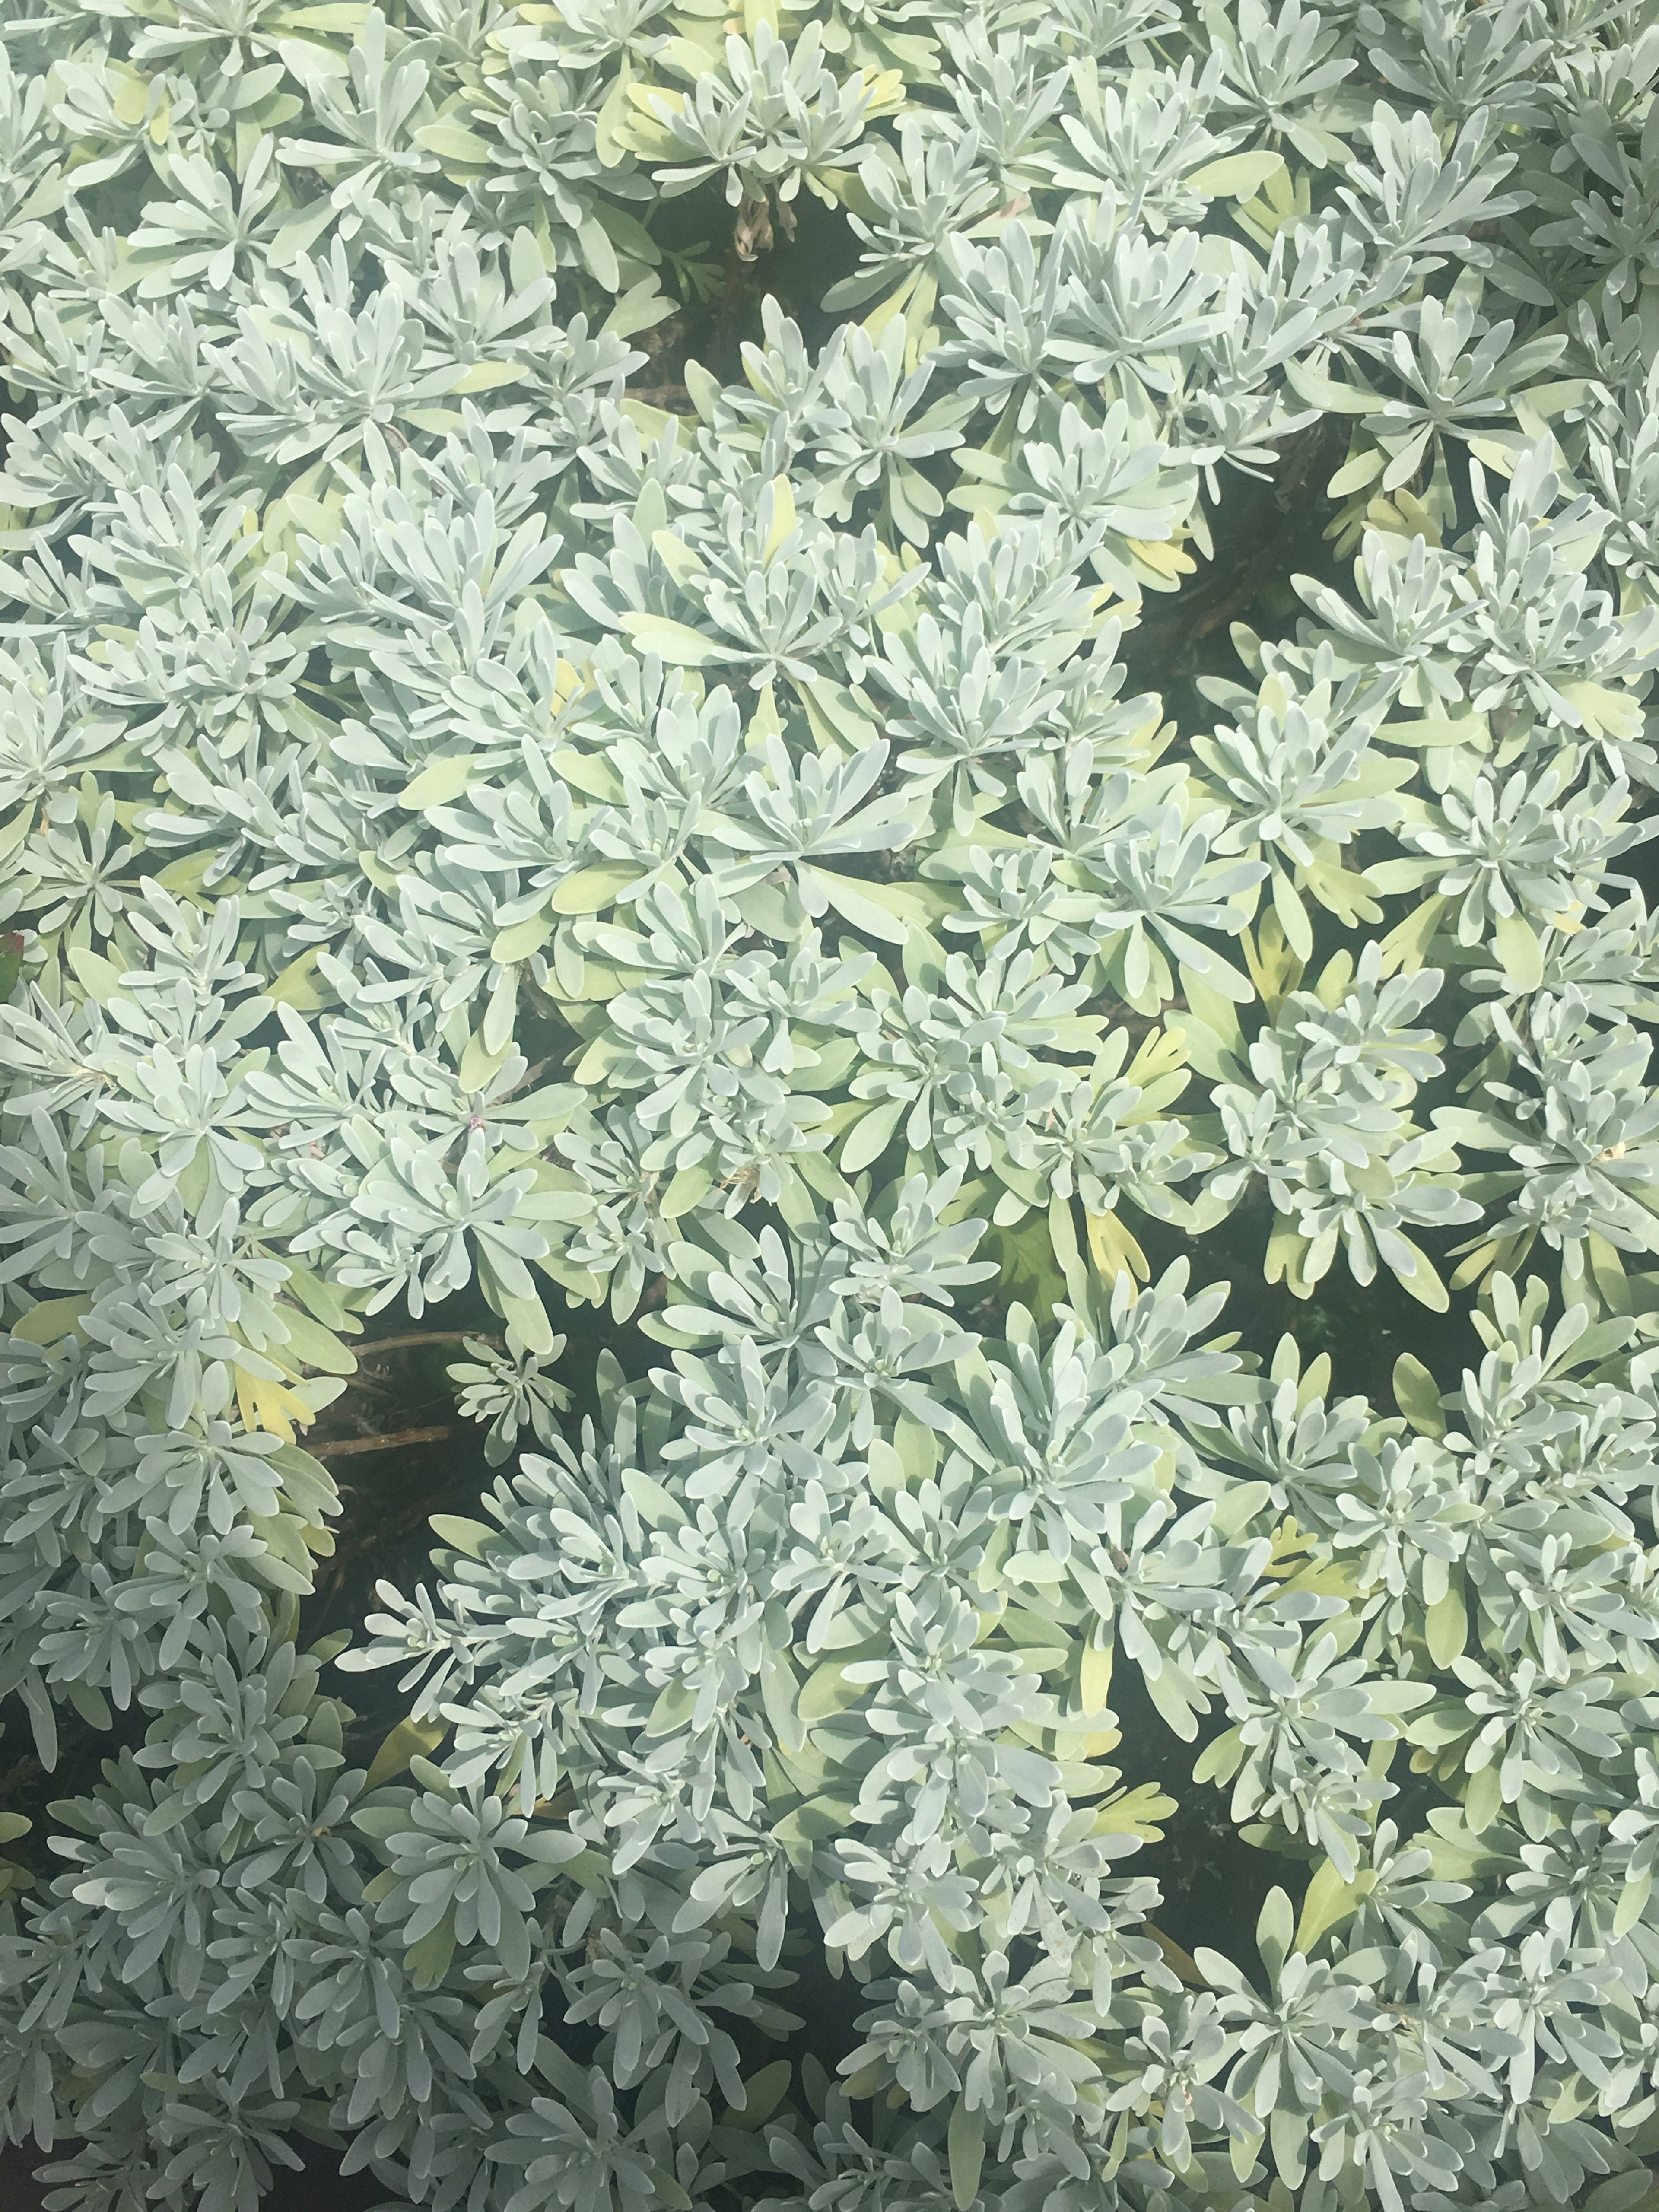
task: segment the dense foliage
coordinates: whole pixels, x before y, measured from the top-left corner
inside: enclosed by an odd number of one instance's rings
[[[1650,0],[0,0],[0,600],[3,1128],[0,1673],[21,1762],[85,1780],[42,1820],[1,1814],[0,2113],[45,2154],[56,2212],[246,2212],[306,2137],[434,2212],[1272,2212],[1651,2203],[1659,2112],[1659,1091],[1648,1082],[1659,958],[1645,849],[1659,820],[1659,8]],[[342,1501],[317,1439],[376,1324],[462,1314],[453,1387],[489,1439],[483,1514],[440,1517],[434,1578],[319,1641],[312,1594]],[[1160,1928],[1181,1906],[1135,1860],[1201,1800],[1263,1881],[1227,1954]],[[381,1681],[405,1716],[367,1757],[348,1692]],[[1413,1315],[1385,1395],[1357,1338]],[[1308,553],[1273,597],[1273,541],[1313,514]],[[1255,1342],[1262,1280],[1310,1326]],[[1191,1747],[1165,1795],[1149,1745]]]

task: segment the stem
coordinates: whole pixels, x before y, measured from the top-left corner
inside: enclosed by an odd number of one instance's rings
[[[471,1337],[492,1344],[500,1344],[503,1340],[495,1336],[485,1336],[480,1332],[470,1328],[415,1332],[375,1340],[362,1346],[356,1354],[359,1359],[373,1352],[431,1343],[455,1341]]]
[[[368,1453],[404,1446],[410,1446],[441,1440],[457,1432],[452,1425],[411,1429],[389,1435],[326,1443],[307,1447],[312,1457],[318,1458]]]

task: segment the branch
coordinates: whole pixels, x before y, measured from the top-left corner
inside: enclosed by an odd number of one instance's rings
[[[373,1352],[439,1342],[458,1341],[468,1337],[495,1345],[501,1344],[502,1339],[471,1328],[458,1329],[414,1332],[373,1340],[357,1348],[356,1356],[361,1358]]]
[[[457,1433],[453,1425],[410,1429],[392,1434],[307,1446],[311,1456],[319,1458],[367,1453],[439,1441]]]

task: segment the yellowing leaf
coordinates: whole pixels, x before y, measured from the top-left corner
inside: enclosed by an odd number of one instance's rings
[[[148,106],[149,82],[142,76],[129,76],[124,81],[111,103],[112,110],[118,121],[134,127],[144,120]]]
[[[1158,1824],[1167,1820],[1178,1810],[1177,1802],[1163,1792],[1158,1784],[1148,1782],[1118,1794],[1103,1803],[1097,1814],[1094,1826],[1096,1833],[1135,1834],[1150,1842],[1162,1841],[1164,1830]]]
[[[1194,190],[1209,196],[1244,200],[1269,184],[1269,180],[1287,167],[1280,155],[1263,150],[1239,153],[1223,157],[1191,173],[1185,180]]]
[[[763,550],[763,562],[769,564],[796,526],[796,508],[793,489],[787,477],[780,477],[773,480],[771,487],[774,496],[774,521]]]
[[[1099,1646],[1089,1642],[1083,1647],[1080,1663],[1080,1700],[1085,1715],[1093,1716],[1105,1710],[1109,1695],[1114,1668],[1115,1650],[1112,1645]]]
[[[471,364],[459,380],[447,387],[447,396],[462,396],[499,388],[520,381],[524,374],[522,367],[514,362],[483,361]]]
[[[253,1374],[239,1364],[234,1369],[237,1401],[244,1427],[250,1431],[264,1430],[289,1445],[295,1442],[295,1428],[309,1426],[317,1417],[312,1408],[287,1383]]]
[[[1139,1281],[1149,1280],[1150,1267],[1141,1247],[1115,1212],[1100,1214],[1087,1212],[1085,1217],[1091,1255],[1102,1277],[1109,1283],[1126,1272]]]
[[[629,613],[621,617],[621,627],[629,636],[639,652],[654,655],[672,666],[695,667],[723,657],[716,644],[687,624],[653,613]]]
[[[1196,572],[1197,562],[1178,545],[1170,541],[1145,541],[1130,538],[1125,541],[1132,555],[1158,573],[1171,580]]]

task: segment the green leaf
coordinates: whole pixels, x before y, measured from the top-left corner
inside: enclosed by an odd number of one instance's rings
[[[417,812],[431,806],[451,803],[465,791],[470,780],[477,772],[476,757],[471,754],[443,756],[428,763],[405,787],[398,801],[405,809]]]
[[[660,1212],[665,1220],[677,1219],[695,1208],[713,1186],[714,1176],[708,1166],[700,1164],[695,1167],[677,1170],[664,1193],[660,1203]]]
[[[1508,981],[1523,991],[1537,990],[1543,983],[1545,969],[1542,949],[1536,934],[1524,915],[1519,910],[1496,919],[1492,941]]]
[[[1498,1765],[1494,1763],[1481,1769],[1469,1779],[1463,1799],[1464,1820],[1472,1834],[1480,1834],[1497,1817],[1503,1806]]]
[[[1293,358],[1285,363],[1285,378],[1293,392],[1306,404],[1325,413],[1366,415],[1378,411],[1385,404],[1382,395],[1338,382]]]
[[[872,1164],[885,1151],[907,1109],[907,1102],[902,1099],[883,1102],[872,1106],[854,1123],[840,1152],[838,1164],[843,1175],[853,1175]]]
[[[953,2201],[957,2212],[969,2212],[978,2197],[986,2145],[986,2116],[982,2108],[969,2109],[964,2095],[957,2095],[948,2126],[948,2150]]]
[[[902,947],[916,923],[924,918],[925,910],[903,913],[895,910],[899,902],[878,894],[878,887],[816,867],[800,869],[803,890],[815,887],[823,891],[831,905],[863,935]],[[915,902],[902,902],[907,909],[914,908]]]
[[[471,1557],[481,1559],[487,1544],[501,1537],[500,1527],[482,1523],[465,1517],[439,1514],[430,1516],[428,1525],[441,1542]]]
[[[784,1849],[794,1870],[805,1878],[816,1844],[846,1832],[857,1811],[854,1800],[828,1794],[811,1797],[773,1824],[773,1834]]]
[[[454,1954],[457,1941],[454,1909],[453,1905],[437,1926],[404,1952],[404,1966],[417,1990],[434,1989],[442,1981]]]
[[[640,280],[618,297],[601,324],[605,332],[624,338],[656,325],[673,312],[673,302],[663,294],[654,274]]]
[[[1255,1932],[1257,1951],[1272,1975],[1276,1977],[1286,1957],[1290,1954],[1294,1940],[1295,1912],[1287,1892],[1276,1887],[1270,1890],[1259,1912]]]
[[[287,965],[266,988],[265,995],[273,1004],[291,1006],[297,1013],[315,1012],[333,1003],[333,991],[317,979],[319,948],[313,945]]]
[[[365,1780],[365,1790],[373,1791],[407,1770],[411,1756],[428,1756],[443,1740],[447,1725],[441,1720],[417,1720],[407,1717],[397,1723],[383,1741],[371,1762]]]
[[[1437,1440],[1444,1436],[1448,1424],[1441,1406],[1439,1388],[1430,1370],[1413,1353],[1400,1354],[1394,1365],[1392,1384],[1395,1402],[1413,1428],[1420,1434]]]
[[[1323,1935],[1355,1912],[1372,1879],[1366,1869],[1352,1882],[1346,1881],[1329,1858],[1322,1861],[1308,1884],[1295,1934],[1294,1948],[1304,1954],[1310,1954]]]
[[[418,127],[411,135],[415,143],[445,161],[476,167],[493,166],[497,158],[497,149],[483,137],[452,122],[441,121]]]
[[[1460,1576],[1456,1577],[1443,1595],[1426,1609],[1425,1633],[1430,1656],[1437,1668],[1447,1670],[1464,1652],[1468,1644],[1468,1607]]]
[[[684,1525],[688,1517],[683,1508],[653,1477],[641,1470],[628,1468],[622,1474],[622,1486],[647,1528],[672,1529]]]
[[[561,879],[549,902],[554,915],[587,915],[600,912],[615,904],[620,894],[638,880],[641,871],[636,863],[611,860],[578,868]]]
[[[744,2081],[745,2102],[741,2108],[728,2108],[721,2116],[720,2124],[750,2133],[757,2130],[772,2116],[787,2092],[793,2077],[793,2067],[788,2059],[779,2059],[762,2067]]]
[[[490,957],[495,962],[511,963],[523,961],[537,951],[550,935],[555,927],[555,918],[551,912],[544,912],[504,928],[496,933],[490,948]]]
[[[10,1334],[27,1342],[47,1348],[74,1332],[81,1318],[94,1302],[89,1292],[41,1301],[9,1324]]]

